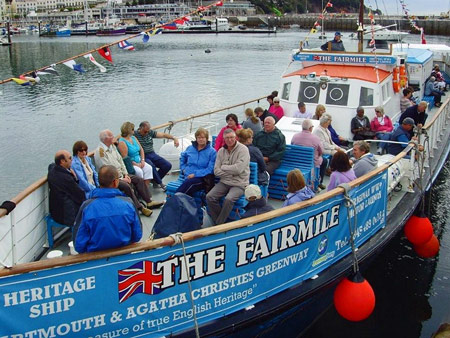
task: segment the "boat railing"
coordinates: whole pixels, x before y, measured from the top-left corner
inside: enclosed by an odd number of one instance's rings
[[[0,277],[10,275],[51,268],[59,266],[100,259],[154,249],[159,247],[173,245],[174,239],[169,237],[151,241],[141,242],[117,249],[57,258],[35,262],[30,256],[46,243],[46,227],[44,218],[48,210],[48,189],[45,176],[27,188],[12,200],[18,206],[7,216],[5,209],[0,209],[0,260],[4,267],[0,272]],[[309,200],[249,218],[239,220],[221,225],[189,232],[183,234],[183,241],[187,241],[250,226],[279,217],[310,206],[321,203],[334,196],[340,195],[345,191],[339,187],[333,190],[319,195]],[[425,126],[429,139],[430,149],[436,147],[440,136],[440,128],[444,128],[449,112],[449,100],[447,100]],[[354,188],[384,172],[392,165],[404,158],[416,145],[412,141],[405,150],[383,165],[350,183],[350,187]],[[246,105],[263,99],[264,97],[243,103],[204,113],[190,116],[174,121],[153,127],[153,129],[159,129],[168,128],[186,122],[190,123],[193,119],[205,117],[215,114],[228,112],[234,109],[241,109]],[[32,222],[32,226],[21,226],[27,217],[27,223]],[[413,154],[411,160],[415,159]]]
[[[170,237],[158,239],[157,240],[135,243],[122,248],[55,258],[39,261],[20,264],[6,268],[0,269],[0,277],[24,273],[84,262],[140,252],[154,249],[165,246],[170,246],[175,244],[174,239]],[[282,208],[263,214],[220,225],[219,225],[182,234],[184,242],[192,241],[192,240],[230,231],[237,229],[255,225],[262,222],[286,215],[293,212],[325,201],[330,198],[344,193],[344,189],[340,187],[319,195],[309,200]],[[372,179],[376,179],[377,175],[387,170],[392,165],[406,156],[409,151],[415,146],[412,142],[404,151],[397,155],[390,161],[365,175],[358,178],[350,183],[350,187],[354,188]],[[10,215],[16,213],[15,209]]]
[[[425,166],[429,168],[429,162],[430,158],[433,158],[436,149],[438,149],[438,144],[441,140],[443,135],[442,131],[446,129],[450,115],[450,98],[448,98],[440,107],[436,113],[428,120],[423,128],[425,132],[419,134],[419,144],[423,144],[425,147],[425,151],[428,152],[428,156],[425,156]]]

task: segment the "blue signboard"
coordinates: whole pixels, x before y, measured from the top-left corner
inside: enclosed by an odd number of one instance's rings
[[[376,65],[374,64],[396,65],[397,61],[397,58],[393,56],[357,55],[335,54],[306,54],[301,53],[292,55],[295,61],[312,61],[322,63],[328,63],[351,64],[357,64],[361,65],[365,64],[369,64]]]
[[[186,258],[180,245],[34,272],[0,279],[0,338],[36,337],[129,337],[152,336],[158,337],[193,327],[193,307],[201,324],[249,306],[313,276],[350,253],[348,215],[342,194],[313,206],[251,226],[191,241],[186,244]],[[350,195],[356,205],[358,224],[353,234],[358,247],[386,224],[387,173],[382,173],[351,191]],[[189,278],[192,286],[193,306],[188,285]]]

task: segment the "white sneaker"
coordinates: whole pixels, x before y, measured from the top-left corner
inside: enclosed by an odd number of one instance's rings
[[[383,151],[384,150],[380,147],[378,147],[377,152],[378,155],[381,155]]]

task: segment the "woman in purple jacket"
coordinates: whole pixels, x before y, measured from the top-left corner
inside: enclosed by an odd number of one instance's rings
[[[349,182],[357,178],[351,166],[348,155],[342,151],[337,151],[333,156],[330,163],[330,167],[332,172],[330,176],[330,181],[326,190],[329,191],[335,188],[341,184]]]

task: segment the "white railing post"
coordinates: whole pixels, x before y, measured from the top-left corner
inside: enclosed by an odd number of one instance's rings
[[[14,210],[10,213],[11,233],[11,261],[13,266],[17,264],[17,260],[16,243],[16,230],[15,232],[16,225],[15,212]]]

